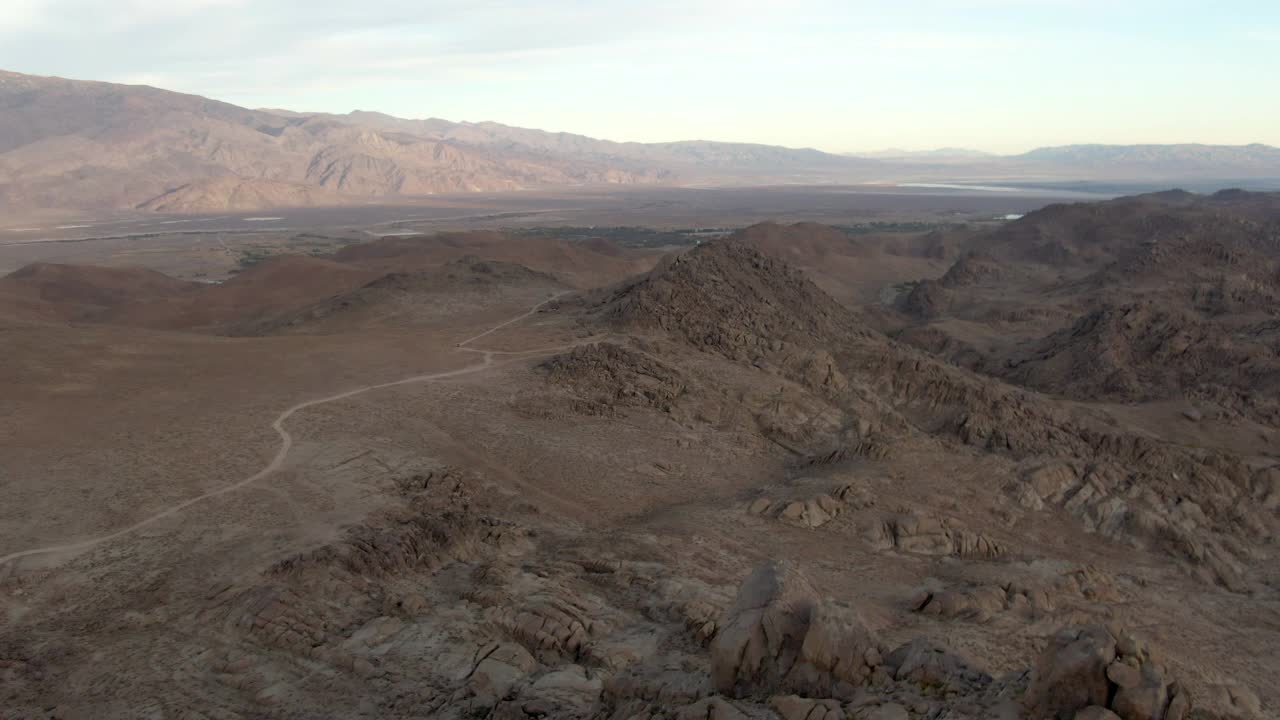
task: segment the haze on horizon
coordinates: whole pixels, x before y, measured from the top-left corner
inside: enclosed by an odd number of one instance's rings
[[[961,147],[1003,153],[1070,143],[1280,143],[1280,94],[1268,90],[1280,69],[1280,4],[1262,1],[1046,0],[804,0],[800,1],[658,0],[645,4],[606,0],[552,0],[535,4],[488,0],[373,0],[363,3],[227,0],[8,0],[0,19],[0,68],[26,73],[152,85],[249,106],[343,113],[358,108],[405,117],[486,120],[617,140],[653,141],[707,139],[815,147],[832,152]]]

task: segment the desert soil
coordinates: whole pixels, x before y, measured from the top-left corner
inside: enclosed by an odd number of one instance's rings
[[[0,279],[4,460],[0,468],[0,706],[3,717],[752,718],[881,720],[963,718],[1267,718],[1279,707],[1280,603],[1274,545],[1280,498],[1267,337],[1274,312],[1274,197],[1202,200],[1162,197],[1076,209],[1050,208],[994,231],[857,236],[816,225],[761,225],[672,254],[479,233],[369,241],[325,258],[276,258],[221,285],[196,287],[138,272],[46,264]],[[1075,213],[1107,217],[1124,232],[1085,231]],[[1230,338],[1202,357],[1180,338]],[[1153,260],[1148,228],[1171,228]],[[1186,279],[1191,257],[1205,274]],[[1227,373],[1219,358],[1245,358]]]

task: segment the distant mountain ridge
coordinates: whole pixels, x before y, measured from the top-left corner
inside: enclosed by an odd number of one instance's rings
[[[211,99],[146,87],[42,77],[0,71],[0,211],[134,209],[181,213],[342,204],[455,192],[500,192],[547,188],[646,184],[735,185],[850,183],[964,179],[1280,178],[1280,150],[1267,146],[1073,146],[1041,149],[1013,157],[973,155],[973,151],[946,149],[897,157],[850,157],[811,149],[700,140],[658,143],[618,142],[500,124],[403,119],[375,112],[357,111],[343,115],[248,109]]]
[[[994,158],[999,156],[996,154],[972,149],[952,147],[944,147],[930,150],[918,150],[914,151],[895,148],[877,151],[855,152],[842,153],[846,156],[879,159],[910,159],[933,160],[968,160]]]
[[[1280,168],[1280,148],[1258,143],[1240,146],[1196,144],[1144,144],[1122,145],[1082,144],[1038,148],[1011,159],[1033,163],[1051,163],[1061,166],[1085,167],[1102,165],[1109,166],[1145,167],[1153,170],[1170,172],[1207,171],[1224,167],[1236,168],[1242,171],[1259,170],[1275,174]]]

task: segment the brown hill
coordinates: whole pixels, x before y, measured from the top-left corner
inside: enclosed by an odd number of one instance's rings
[[[0,305],[9,316],[48,321],[91,321],[99,319],[113,309],[132,302],[149,302],[184,296],[198,291],[202,285],[175,279],[153,270],[137,267],[118,268],[47,263],[36,263],[22,268],[0,279]]]
[[[931,279],[923,279],[915,284],[898,302],[898,306],[909,315],[915,318],[925,320],[941,317],[949,310],[952,299],[947,287],[943,282]]]
[[[216,329],[265,317],[356,288],[377,277],[376,272],[323,259],[296,255],[283,255],[259,263],[221,284],[204,286],[196,292],[165,299],[134,302],[118,306],[102,316],[103,321],[116,324],[162,329]]]
[[[1049,392],[1076,398],[1133,401],[1184,398],[1206,401],[1272,426],[1280,426],[1280,363],[1280,325],[1274,320],[1247,325],[1234,333],[1229,325],[1202,318],[1168,303],[1148,301],[1122,306],[1106,305],[1079,318],[1074,325],[1044,337],[1031,348],[1009,358],[999,372],[1012,381]]]
[[[733,237],[738,241],[749,245],[764,254],[773,256],[799,267],[816,265],[833,256],[846,257],[868,257],[874,254],[871,248],[855,240],[843,232],[833,227],[811,222],[805,222],[788,225],[768,222],[754,225],[737,232]]]
[[[1001,272],[1001,266],[998,260],[988,255],[970,252],[963,255],[952,264],[939,280],[942,286],[946,288],[955,288],[971,285],[998,278]]]
[[[386,273],[431,269],[470,256],[521,265],[535,271],[550,274],[573,288],[589,288],[609,284],[629,275],[647,270],[657,259],[653,253],[627,250],[607,241],[580,243],[541,237],[524,238],[491,231],[443,233],[430,236],[387,237],[371,242],[345,247],[334,255],[333,260]]]
[[[849,306],[876,302],[885,286],[941,272],[946,266],[942,264],[956,239],[939,232],[921,233],[866,234],[854,237],[835,227],[809,222],[786,225],[768,222],[751,226],[732,234],[731,239],[751,246],[763,254],[786,262],[804,271],[823,291]]]
[[[817,287],[800,271],[741,242],[726,239],[705,243],[685,253],[668,257],[649,273],[601,296],[601,313],[622,328],[659,329],[681,336],[692,345],[710,347],[736,358],[746,358],[791,344],[810,348],[829,344],[856,332],[856,323],[850,312]]]
[[[381,327],[410,325],[457,315],[478,308],[491,307],[517,295],[520,299],[546,297],[567,287],[550,275],[534,271],[518,264],[465,257],[441,267],[423,271],[393,273],[385,275],[352,290],[343,292],[302,308],[295,308],[271,317],[243,323],[231,331],[238,335],[260,335],[290,333],[331,333]]]
[[[1176,191],[1098,203],[1050,206],[974,241],[975,250],[959,259],[936,286],[928,280],[918,284],[903,307],[928,325],[908,328],[901,336],[953,359],[1036,389],[1078,399],[1136,402],[1184,398],[1205,402],[1267,424],[1280,423],[1280,414],[1272,400],[1280,373],[1275,325],[1280,305],[1280,194],[1231,191],[1204,197]],[[981,362],[973,357],[975,347],[990,351]]]
[[[1003,260],[1040,263],[1057,267],[1101,267],[1147,251],[1151,248],[1183,239],[1215,234],[1224,242],[1233,242],[1279,217],[1280,194],[1228,192],[1202,197],[1181,190],[1121,198],[1106,202],[1049,205],[974,241],[973,249]]]
[[[1151,302],[1122,306],[1107,306],[1083,316],[1071,327],[1046,336],[1022,358],[1011,360],[1007,375],[1018,382],[1051,392],[1125,400],[1140,400],[1168,394],[1193,385],[1212,371],[1223,369],[1243,369],[1249,362],[1249,350],[1233,345],[1221,329],[1185,314],[1170,312]]]

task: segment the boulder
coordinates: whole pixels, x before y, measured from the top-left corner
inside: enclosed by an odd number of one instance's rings
[[[778,517],[785,522],[807,528],[815,528],[820,527],[833,520],[838,509],[833,507],[829,509],[815,499],[793,501],[784,506]]]
[[[1073,466],[1064,462],[1054,462],[1029,471],[1024,478],[1025,484],[1032,489],[1039,498],[1055,502],[1061,500],[1069,489],[1079,484],[1079,475]]]
[[[1110,681],[1122,689],[1128,689],[1138,687],[1142,681],[1142,675],[1136,666],[1117,661],[1111,663],[1107,668],[1106,674]]]
[[[603,686],[600,676],[588,675],[585,669],[578,665],[569,665],[541,675],[528,690],[529,696],[543,701],[550,706],[561,708],[585,708],[594,704],[600,698]]]
[[[851,610],[821,603],[815,608],[801,648],[800,661],[788,677],[789,686],[810,692],[830,694],[840,682],[856,687],[867,684],[871,674],[880,663],[882,651],[879,642],[860,617]]]
[[[832,700],[813,699],[805,698],[794,695],[776,696],[770,699],[769,706],[784,720],[845,720],[845,715],[839,702]]]
[[[1207,700],[1224,720],[1259,720],[1264,717],[1259,699],[1252,691],[1238,684],[1231,683],[1209,686],[1207,694]]]
[[[1104,707],[1094,705],[1083,709],[1075,714],[1073,720],[1120,720],[1119,716]]]
[[[792,563],[767,561],[756,568],[741,586],[733,604],[722,621],[720,630],[710,646],[713,684],[723,694],[736,697],[761,689],[767,690],[778,689],[797,661],[817,602],[816,593],[809,582]]]
[[[653,705],[668,708],[690,705],[714,694],[708,677],[704,673],[692,671],[685,658],[680,656],[660,655],[633,662],[622,670],[604,680],[603,692],[606,703],[613,706],[634,705],[645,707]]]
[[[906,708],[896,703],[887,703],[889,704],[880,705],[866,710],[861,714],[857,716],[857,720],[911,720]]]
[[[507,695],[514,686],[536,667],[537,662],[523,646],[515,643],[493,643],[481,649],[477,654],[477,659],[467,681],[467,688],[472,696],[472,707],[490,708]]]
[[[1091,706],[1106,707],[1109,697],[1109,683],[1106,676],[1106,669],[1116,658],[1116,638],[1103,626],[1088,626],[1060,630],[1051,640],[1037,661],[1026,696],[1026,703],[1032,717],[1059,720],[1071,720],[1077,712]]]
[[[716,689],[723,694],[735,697],[764,693],[791,692],[827,697],[867,684],[881,660],[882,646],[854,610],[818,600],[810,582],[792,564],[769,561],[756,568],[743,584],[733,604],[722,619],[720,629],[711,644],[711,672]]]
[[[677,709],[672,720],[747,720],[747,716],[733,705],[720,696],[711,696]]]
[[[1155,660],[1142,642],[1122,630],[1093,625],[1059,630],[1037,661],[1025,698],[1030,717],[1059,720],[1117,718],[1121,720],[1186,720],[1191,709],[1190,698],[1177,683],[1170,680],[1164,667]]]
[[[954,691],[963,691],[980,688],[990,683],[992,679],[990,675],[976,668],[963,658],[937,645],[925,638],[916,638],[892,651],[884,660],[884,668],[894,679],[927,687],[938,687]]]

